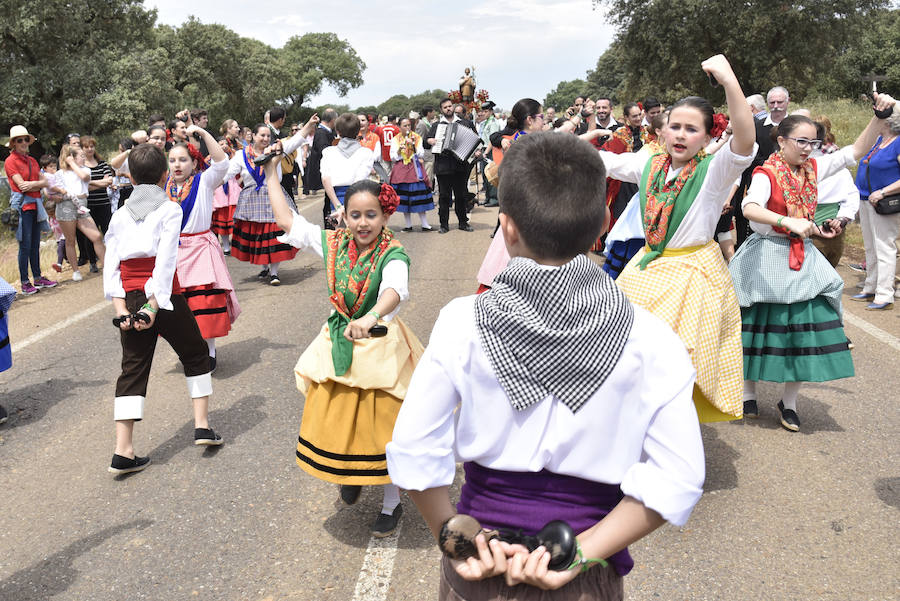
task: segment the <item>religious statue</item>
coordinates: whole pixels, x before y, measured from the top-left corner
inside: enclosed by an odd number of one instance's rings
[[[464,76],[459,79],[459,88],[463,103],[471,103],[474,101],[475,91],[475,82],[474,75],[467,66],[464,71]]]

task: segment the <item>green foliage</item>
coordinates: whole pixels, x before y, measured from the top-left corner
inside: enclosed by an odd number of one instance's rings
[[[412,96],[408,96],[401,94],[395,95],[383,102],[375,108],[374,112],[380,115],[387,115],[392,114],[399,117],[408,115],[410,111],[420,112],[425,105],[430,105],[437,111],[441,100],[447,96],[447,92],[439,89],[427,90]]]
[[[838,92],[851,97],[870,90],[869,84],[861,81],[862,77],[871,74],[886,76],[886,80],[878,83],[879,89],[890,93],[895,96],[900,95],[900,9],[875,11],[866,21],[858,26],[851,40],[840,56],[833,70],[843,76],[832,88],[817,86],[816,91],[826,95]]]
[[[287,67],[286,78],[284,82],[292,106],[299,107],[307,100],[321,92],[323,85],[327,83],[343,97],[350,89],[358,87],[363,83],[362,74],[366,66],[348,42],[340,39],[333,33],[309,33],[302,36],[292,36],[281,51]]]
[[[587,85],[585,81],[581,79],[574,79],[576,80],[562,81],[545,97],[543,107],[554,107],[560,113],[572,105],[575,98],[579,96],[587,96]]]

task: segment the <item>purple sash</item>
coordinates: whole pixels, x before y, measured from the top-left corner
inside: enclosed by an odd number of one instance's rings
[[[558,518],[569,523],[577,534],[585,531],[606,516],[624,496],[618,485],[594,482],[571,476],[555,474],[545,470],[538,472],[514,472],[490,469],[473,462],[465,462],[465,477],[456,511],[473,516],[487,529],[499,528],[516,529],[533,536],[547,523]],[[607,559],[618,575],[624,576],[633,568],[634,563],[626,547]]]

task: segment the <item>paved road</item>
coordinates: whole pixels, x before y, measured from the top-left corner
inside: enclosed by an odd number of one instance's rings
[[[210,420],[228,441],[221,449],[204,451],[192,444],[191,411],[176,357],[166,344],[158,347],[144,421],[136,426],[135,447],[153,458],[153,466],[139,474],[115,480],[106,471],[114,443],[111,404],[120,351],[98,276],[18,301],[10,312],[15,366],[0,376],[0,398],[12,415],[0,431],[0,601],[57,599],[92,600],[416,600],[435,598],[439,554],[408,498],[400,532],[380,546],[371,544],[368,527],[380,507],[380,489],[367,489],[356,507],[338,507],[336,487],[303,474],[292,460],[303,402],[293,383],[292,365],[329,314],[320,259],[302,254],[282,268],[280,289],[258,284],[253,267],[228,259],[244,312],[220,348]],[[685,529],[665,527],[631,548],[637,564],[626,584],[629,599],[898,599],[900,481],[898,416],[900,312],[873,315],[848,302],[848,335],[855,341],[856,378],[803,388],[798,406],[804,431],[794,435],[779,428],[775,406],[780,391],[773,385],[761,385],[760,420],[703,426],[708,466],[706,492]],[[412,299],[402,308],[404,318],[425,343],[439,310],[450,298],[474,291],[474,273],[488,244],[497,210],[477,209],[473,217],[474,232],[400,234],[412,257]],[[307,218],[319,216],[318,201],[303,203]],[[851,293],[858,278],[842,269]]]

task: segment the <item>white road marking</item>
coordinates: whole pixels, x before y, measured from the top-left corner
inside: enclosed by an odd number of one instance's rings
[[[371,537],[367,548],[365,557],[362,565],[352,601],[385,601],[389,590],[399,536],[400,527],[391,535],[384,538]]]
[[[19,342],[12,342],[12,354],[22,351],[29,346],[38,342],[83,319],[92,315],[105,308],[109,308],[111,303],[103,301],[80,312],[62,321],[43,329]]]
[[[845,310],[843,317],[845,321],[862,330],[881,342],[899,351],[900,351],[900,339],[860,318]]]

